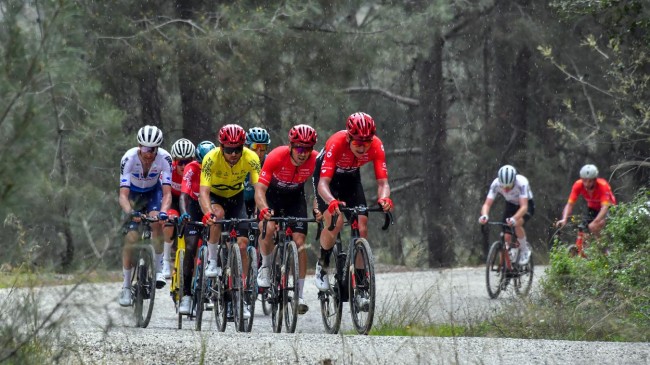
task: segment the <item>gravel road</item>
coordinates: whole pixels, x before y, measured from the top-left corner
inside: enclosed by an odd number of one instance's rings
[[[324,333],[313,277],[307,276],[305,298],[311,310],[299,318],[295,334],[272,334],[270,316],[264,316],[258,304],[252,333],[236,333],[230,322],[225,333],[216,331],[212,312],[206,312],[201,333],[194,331],[194,322],[186,320],[181,331],[176,328],[177,318],[167,288],[158,290],[152,320],[147,329],[134,328],[130,320],[131,310],[118,307],[119,283],[82,285],[66,298],[63,314],[69,319],[69,328],[66,332],[67,342],[73,344],[77,350],[68,352],[66,363],[119,364],[195,364],[205,359],[206,363],[225,364],[263,363],[268,364],[570,364],[650,364],[650,343],[581,342],[495,338],[453,338],[350,335],[352,328],[348,304],[343,307],[343,335],[328,335]],[[494,312],[502,304],[517,299],[509,290],[496,300],[488,299],[484,282],[484,267],[412,272],[390,272],[377,275],[377,310],[375,325],[410,317],[424,318],[441,323],[457,323],[484,318]],[[37,294],[52,306],[70,291],[71,285],[43,289]],[[537,267],[535,288],[544,268]]]

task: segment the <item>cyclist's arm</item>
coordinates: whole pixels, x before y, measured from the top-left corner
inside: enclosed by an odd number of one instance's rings
[[[182,192],[179,198],[179,206],[181,215],[188,214],[189,214],[187,207],[189,204],[190,199],[191,199],[187,193],[183,192]]]
[[[161,210],[162,212],[166,212],[171,208],[172,196],[171,189],[172,191],[171,185],[163,184],[162,188],[163,194],[161,205]]]
[[[562,217],[560,221],[557,223],[562,222],[564,223],[562,224],[566,224],[568,217],[571,215],[574,203],[568,201],[563,210]]]
[[[199,199],[200,206],[203,213],[204,214],[206,214],[212,212],[212,209],[210,200],[210,196],[211,188],[208,186],[200,186]]]
[[[520,197],[519,200],[519,208],[512,218],[517,219],[522,219],[524,216],[528,211],[528,200],[530,200],[526,197]]]
[[[598,214],[597,215],[594,219],[593,221],[598,223],[604,220],[608,212],[609,208],[609,204],[602,204]]]
[[[125,213],[129,214],[131,213],[133,209],[129,200],[129,198],[130,188],[126,187],[121,187],[119,191],[119,204],[122,209]]]
[[[390,187],[388,181],[388,179],[379,179],[377,180],[378,188],[378,199],[387,198],[391,197],[390,196]]]
[[[325,177],[321,176],[317,187],[317,191],[318,193],[326,204],[328,204],[333,200],[335,200],[335,198],[331,192],[329,187],[331,182],[332,178],[328,177]]]
[[[487,197],[481,209],[481,216],[488,216],[492,205],[495,199]]]
[[[258,183],[254,185],[255,189],[255,196],[254,194],[255,202],[257,207],[261,212],[264,208],[268,208],[268,204],[266,198],[266,193],[268,189],[268,187],[264,184],[258,182]]]

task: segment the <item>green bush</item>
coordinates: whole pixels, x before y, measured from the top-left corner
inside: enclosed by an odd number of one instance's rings
[[[540,304],[547,307],[562,309],[564,321],[568,321],[577,331],[577,339],[644,341],[650,340],[650,277],[648,269],[650,262],[650,207],[646,205],[650,198],[650,194],[642,190],[632,202],[611,207],[607,225],[599,238],[590,237],[587,241],[588,245],[585,251],[587,259],[570,257],[565,248],[559,246],[553,249],[550,256],[550,264],[546,277],[542,282],[542,298]]]

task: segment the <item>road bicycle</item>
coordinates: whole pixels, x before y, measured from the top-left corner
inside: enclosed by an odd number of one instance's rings
[[[207,298],[214,303],[214,311],[217,328],[220,332],[224,332],[228,321],[234,322],[236,332],[251,331],[254,314],[254,300],[250,313],[250,318],[245,319],[243,313],[246,297],[250,297],[252,290],[256,290],[256,275],[251,275],[250,271],[244,275],[241,255],[237,239],[237,227],[243,224],[249,224],[257,220],[253,218],[234,218],[218,220],[215,222],[224,226],[217,249],[217,265],[220,269],[216,278],[207,285],[201,287],[206,289]],[[258,257],[249,245],[247,249],[250,257]],[[256,265],[249,265],[257,269]]]
[[[572,215],[569,219],[567,224],[562,227],[557,229],[552,236],[552,242],[556,242],[556,241],[562,245],[566,245],[566,249],[570,257],[574,257],[579,256],[583,258],[587,258],[584,251],[585,247],[585,241],[587,238],[589,232],[588,227],[588,220],[582,216],[578,215]],[[575,239],[573,239],[573,233],[566,234],[567,227],[569,232],[575,232]]]
[[[335,259],[335,272],[328,271],[327,278],[330,287],[325,291],[320,291],[318,297],[320,302],[322,318],[326,332],[333,334],[339,333],[341,324],[343,302],[349,302],[352,320],[355,330],[360,334],[368,334],[371,329],[374,317],[376,293],[374,259],[367,239],[360,236],[358,220],[359,215],[369,212],[381,212],[385,214],[385,222],[381,229],[385,231],[394,223],[392,213],[383,211],[382,207],[374,207],[370,208],[363,206],[349,208],[340,206],[339,210],[348,215],[345,225],[349,225],[351,230],[347,252],[343,250],[343,245],[340,232],[338,235],[330,256]],[[338,219],[338,214],[334,214],[329,230],[333,230]],[[324,266],[328,268],[331,258],[325,256]]]
[[[150,321],[152,314],[154,305],[156,288],[156,276],[154,260],[154,252],[151,241],[152,230],[150,226],[152,222],[157,222],[158,218],[149,217],[142,213],[140,217],[139,231],[141,236],[141,241],[131,247],[131,262],[135,264],[135,268],[132,272],[131,283],[131,289],[133,301],[135,323],[136,327],[146,328]]]
[[[526,265],[518,265],[520,251],[519,248],[519,243],[516,238],[514,227],[502,222],[488,222],[489,225],[495,225],[503,227],[499,240],[493,242],[489,250],[486,262],[486,283],[488,294],[491,299],[496,299],[503,290],[504,292],[512,281],[516,293],[521,296],[527,295],[532,285],[534,268],[533,257],[531,253],[529,261]]]
[[[272,328],[275,333],[280,333],[284,324],[286,333],[294,333],[297,324],[299,297],[298,288],[299,272],[298,251],[297,246],[292,237],[292,228],[299,222],[308,223],[317,221],[313,218],[285,217],[279,216],[264,221],[262,237],[266,237],[266,230],[268,221],[275,222],[278,226],[274,237],[276,245],[272,251],[270,273],[270,286],[264,290],[267,296],[267,300],[271,307]]]

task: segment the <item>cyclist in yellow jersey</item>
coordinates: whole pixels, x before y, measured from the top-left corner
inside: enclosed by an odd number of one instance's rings
[[[216,220],[234,218],[247,218],[244,200],[244,180],[250,172],[250,184],[257,184],[260,171],[260,161],[257,154],[244,146],[246,139],[246,133],[241,126],[234,124],[222,126],[218,135],[219,147],[209,152],[203,159],[200,182],[199,202],[204,215],[203,222],[210,225],[210,233],[208,241],[208,264],[205,272],[207,277],[217,277],[219,269],[216,264],[216,247],[222,231],[221,225],[214,224]],[[241,225],[237,231],[237,240],[242,256],[245,257],[248,243],[247,233],[248,225]],[[250,315],[248,307],[244,306],[244,318],[248,319]],[[243,272],[246,273],[248,269],[248,261],[243,259]]]

